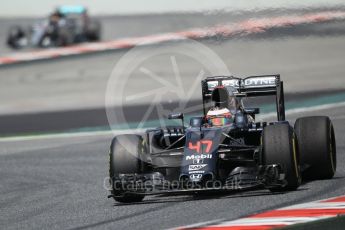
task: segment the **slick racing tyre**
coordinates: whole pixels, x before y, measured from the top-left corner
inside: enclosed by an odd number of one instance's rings
[[[17,26],[12,26],[9,30],[7,40],[8,47],[9,46],[14,49],[18,49],[22,48],[23,45],[20,43],[21,39],[24,39],[26,35],[24,30],[21,27]]]
[[[112,187],[112,194],[116,201],[125,203],[138,202],[142,201],[144,199],[144,195],[130,194],[125,194],[126,190],[115,180],[120,174],[127,174],[142,173],[143,169],[143,163],[140,158],[140,155],[144,152],[143,139],[140,135],[133,135],[127,134],[129,135],[120,135],[115,137],[112,141],[110,149],[109,163],[110,165],[109,170],[110,178],[112,179],[111,183]]]
[[[333,177],[335,173],[336,169],[336,144],[333,126],[331,121],[328,117],[324,116],[316,116],[312,117],[305,117],[297,119],[295,123],[295,130],[298,142],[298,145],[300,153],[300,163],[302,168],[306,168],[302,172],[303,179],[311,180],[322,179],[329,179]]]
[[[271,125],[264,128],[262,140],[262,149],[261,160],[263,165],[278,164],[282,167],[283,172],[285,175],[285,179],[287,183],[284,187],[278,187],[270,188],[271,191],[283,191],[296,190],[299,186],[301,182],[301,178],[298,159],[298,155],[296,139],[293,130],[291,126],[287,124],[279,124],[275,125]]]

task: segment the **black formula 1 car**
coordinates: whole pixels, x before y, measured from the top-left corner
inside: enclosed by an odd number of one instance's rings
[[[60,6],[45,20],[43,20],[35,24],[26,30],[19,26],[12,26],[9,30],[7,41],[8,46],[14,49],[19,49],[29,47],[37,47],[44,48],[64,46],[82,42],[92,41],[96,41],[100,40],[101,34],[101,25],[99,21],[89,17],[87,9],[82,6]]]
[[[285,120],[285,113],[283,83],[278,75],[266,75],[249,77],[243,79],[234,77],[209,77],[201,82],[204,115],[197,117],[191,117],[189,126],[164,127],[148,130],[142,135],[129,134],[116,136],[112,141],[110,149],[110,169],[111,195],[116,201],[125,203],[142,201],[146,195],[161,194],[198,194],[203,193],[258,188],[264,188],[274,191],[283,191],[296,190],[304,179],[308,180],[332,178],[336,170],[336,147],[334,131],[331,120],[325,116],[302,117],[296,120],[294,127]],[[259,113],[259,108],[247,108],[241,103],[242,99],[270,95],[275,96],[277,116],[277,121],[267,122],[255,122],[255,115]],[[231,115],[214,115],[215,107],[222,105]],[[169,119],[181,119],[183,124],[183,114],[171,114]],[[211,121],[219,119],[216,124]]]

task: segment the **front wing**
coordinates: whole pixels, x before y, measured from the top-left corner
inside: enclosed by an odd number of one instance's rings
[[[249,175],[242,172],[238,172],[238,175],[233,175],[224,182],[213,181],[209,181],[206,183],[194,183],[187,181],[179,181],[175,183],[165,180],[163,175],[157,172],[144,174],[121,174],[117,177],[113,178],[112,183],[112,187],[122,191],[120,196],[116,196],[112,194],[107,197],[122,197],[128,194],[147,195],[189,195],[207,193],[220,193],[225,192],[245,190],[259,188],[268,188],[282,187],[286,186],[285,176],[282,172],[280,165],[268,165],[266,166],[259,166],[258,173],[257,175]]]

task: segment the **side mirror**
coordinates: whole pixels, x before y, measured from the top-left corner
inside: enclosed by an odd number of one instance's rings
[[[175,114],[170,114],[168,115],[168,119],[180,119],[182,124],[183,130],[183,131],[185,130],[184,121],[184,114],[182,113],[179,113]]]
[[[244,114],[255,115],[255,114],[259,114],[260,113],[260,109],[258,108],[246,108],[242,111],[244,111]]]
[[[176,114],[170,114],[168,115],[168,119],[179,119],[183,120],[184,118],[184,114],[182,113],[178,113]]]
[[[253,119],[255,119],[255,115],[260,113],[260,109],[258,108],[246,108],[243,110],[244,114],[248,114],[248,115],[252,116]]]

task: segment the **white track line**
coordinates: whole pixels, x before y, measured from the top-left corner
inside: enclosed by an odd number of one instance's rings
[[[291,109],[286,110],[286,115],[292,115],[301,113],[312,112],[317,111],[330,109],[342,107],[345,107],[345,102],[335,102],[337,103],[332,103],[314,106],[297,108]],[[259,114],[258,118],[261,119],[265,119],[278,116],[277,115],[276,112],[272,112],[268,113],[262,114],[261,115]],[[342,118],[340,117],[339,117],[340,119]]]
[[[133,133],[134,131],[130,129],[125,130],[119,130],[109,131],[111,130],[103,131],[92,131],[80,132],[68,133],[46,134],[30,135],[26,136],[4,137],[0,138],[0,142],[18,141],[22,141],[42,139],[63,138],[79,137],[96,136],[118,135],[119,134]],[[301,113],[306,112],[310,112],[341,107],[345,107],[345,102],[341,102],[337,103],[333,103],[302,108],[298,108],[294,109],[286,110],[286,114],[289,115]],[[260,115],[260,118],[263,119],[271,118],[276,116],[276,113],[268,113]],[[147,129],[135,129],[135,132],[143,132]]]
[[[76,138],[82,137],[86,137],[93,136],[91,137],[100,136],[108,136],[124,134],[135,133],[140,133],[146,131],[143,129],[141,130],[137,129],[134,131],[130,129],[126,130],[119,130],[113,131],[109,130],[101,131],[95,131],[68,133],[64,133],[46,134],[42,134],[32,135],[22,136],[4,137],[0,138],[0,143],[3,142],[9,142],[24,141],[37,140],[46,139],[65,138],[69,138],[78,137]]]

